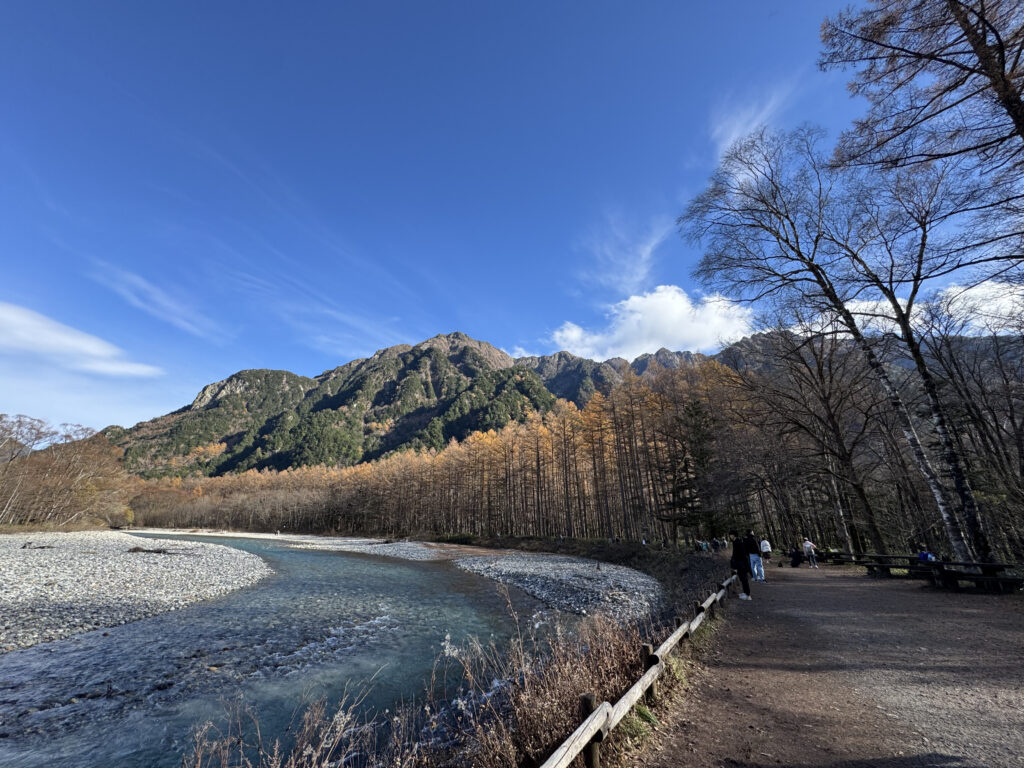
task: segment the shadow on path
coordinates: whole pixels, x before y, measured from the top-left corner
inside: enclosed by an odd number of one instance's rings
[[[866,759],[846,760],[824,763],[819,762],[779,763],[740,762],[727,759],[723,764],[729,768],[763,768],[767,765],[785,768],[988,768],[988,766],[977,763],[969,763],[958,757],[940,754],[926,754],[909,757],[881,757]]]
[[[1020,595],[996,596],[943,592],[912,581],[870,579],[854,568],[789,569],[771,569],[768,584],[755,584],[752,602],[732,600],[712,647],[692,673],[689,688],[667,712],[650,745],[634,759],[635,765],[657,767],[734,768],[926,768],[933,766],[968,768],[1018,768],[1024,765],[1024,601]]]

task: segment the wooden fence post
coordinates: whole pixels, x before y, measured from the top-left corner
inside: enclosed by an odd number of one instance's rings
[[[614,705],[609,702],[599,702],[595,694],[583,694],[579,700],[581,723],[563,743],[559,745],[540,768],[567,768],[578,756],[582,756],[585,768],[600,768],[600,744],[614,728],[618,726],[643,696],[649,703],[658,696],[658,679],[667,669],[661,654],[667,659],[673,649],[699,627],[706,617],[699,616],[706,611],[710,614],[719,600],[717,591],[703,603],[694,602],[695,620],[686,623],[680,616],[674,619],[676,631],[656,649],[647,643],[641,647],[641,660],[645,668],[644,673]],[[728,587],[733,588],[736,584],[730,579]],[[680,632],[685,625],[686,631]]]
[[[586,768],[600,768],[600,743],[594,738],[585,746],[581,752]],[[598,707],[598,701],[596,695],[590,693],[581,695],[580,700],[580,713],[583,721],[587,719]]]
[[[659,660],[655,654],[653,645],[645,643],[642,647],[642,657],[645,672],[658,664]],[[653,703],[658,694],[658,681],[654,679],[644,696],[648,704]]]

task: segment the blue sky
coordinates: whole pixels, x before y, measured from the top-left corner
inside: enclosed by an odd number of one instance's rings
[[[746,328],[745,310],[704,295],[688,276],[698,256],[676,234],[674,220],[706,180],[724,146],[753,127],[819,123],[835,134],[862,109],[844,89],[844,75],[817,71],[818,26],[845,2],[783,0],[701,4],[673,2],[371,2],[32,2],[5,2],[0,21],[0,411],[97,426],[134,423],[183,406],[205,384],[245,368],[281,368],[311,376],[386,346],[459,330],[518,354],[545,354],[564,348],[589,357],[634,356],[660,347],[708,350]]]

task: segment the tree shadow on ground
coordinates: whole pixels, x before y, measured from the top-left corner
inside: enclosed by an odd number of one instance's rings
[[[728,759],[722,763],[729,768],[992,768],[980,763],[968,762],[965,758],[937,753],[894,756],[824,762],[776,763],[751,762]]]

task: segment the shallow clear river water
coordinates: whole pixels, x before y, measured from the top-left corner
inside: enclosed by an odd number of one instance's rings
[[[512,629],[505,601],[493,582],[441,562],[412,562],[325,551],[291,549],[270,539],[215,539],[216,543],[230,545],[263,557],[276,574],[249,588],[140,621],[0,655],[0,766],[7,768],[160,768],[180,765],[194,723],[224,718],[224,702],[241,696],[258,711],[265,733],[284,730],[303,701],[325,695],[336,700],[347,682],[365,680],[380,670],[366,705],[377,710],[421,694],[446,633],[455,644],[471,636],[504,640]],[[525,595],[516,596],[517,608],[528,613],[538,606]],[[159,537],[211,542],[210,537]]]

